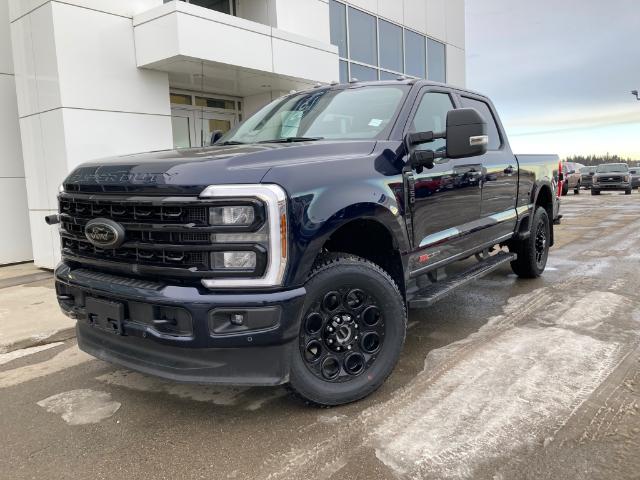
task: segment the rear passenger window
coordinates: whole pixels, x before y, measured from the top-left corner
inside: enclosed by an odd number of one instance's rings
[[[501,141],[498,128],[494,117],[489,106],[486,102],[466,97],[462,97],[462,104],[464,108],[475,108],[483,117],[487,124],[487,130],[489,138],[488,150],[498,150],[501,146]]]

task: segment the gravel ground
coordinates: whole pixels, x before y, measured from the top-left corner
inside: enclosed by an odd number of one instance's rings
[[[327,410],[308,408],[286,395],[283,388],[224,388],[175,384],[114,367],[79,352],[73,340],[0,354],[0,429],[3,438],[0,453],[0,478],[183,479],[385,479],[472,478],[477,479],[548,478],[569,479],[640,478],[640,195],[604,194],[598,197],[583,194],[563,197],[563,217],[544,277],[530,281],[518,280],[506,267],[468,286],[429,309],[410,311],[408,339],[400,363],[389,380],[375,395],[355,404]]]

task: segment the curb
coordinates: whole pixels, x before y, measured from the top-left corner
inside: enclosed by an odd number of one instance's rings
[[[18,340],[8,344],[0,345],[0,354],[9,353],[13,351],[63,341],[75,338],[76,335],[75,330],[75,326],[66,328],[33,336]]]

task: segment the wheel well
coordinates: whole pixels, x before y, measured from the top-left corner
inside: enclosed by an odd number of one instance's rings
[[[399,250],[394,241],[392,235],[386,227],[377,221],[364,219],[352,221],[334,231],[322,247],[322,252],[340,252],[353,254],[366,259],[376,264],[385,270],[393,278],[404,297],[405,293],[404,275],[401,256]]]
[[[535,207],[537,208],[539,206],[545,209],[549,218],[551,238],[550,241],[550,245],[553,245],[554,241],[554,234],[553,223],[554,219],[553,208],[553,198],[551,190],[547,185],[541,187],[541,188],[536,199]]]

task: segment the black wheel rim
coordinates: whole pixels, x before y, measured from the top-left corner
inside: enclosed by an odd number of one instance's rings
[[[337,383],[347,382],[360,376],[372,367],[380,353],[383,346],[386,330],[384,318],[377,299],[364,289],[349,286],[345,286],[338,289],[322,292],[305,314],[300,332],[300,351],[306,367],[317,377],[325,381]]]
[[[535,236],[534,244],[535,250],[535,257],[537,266],[541,268],[545,265],[547,256],[548,246],[547,233],[546,228],[544,222],[540,222],[537,226]]]

